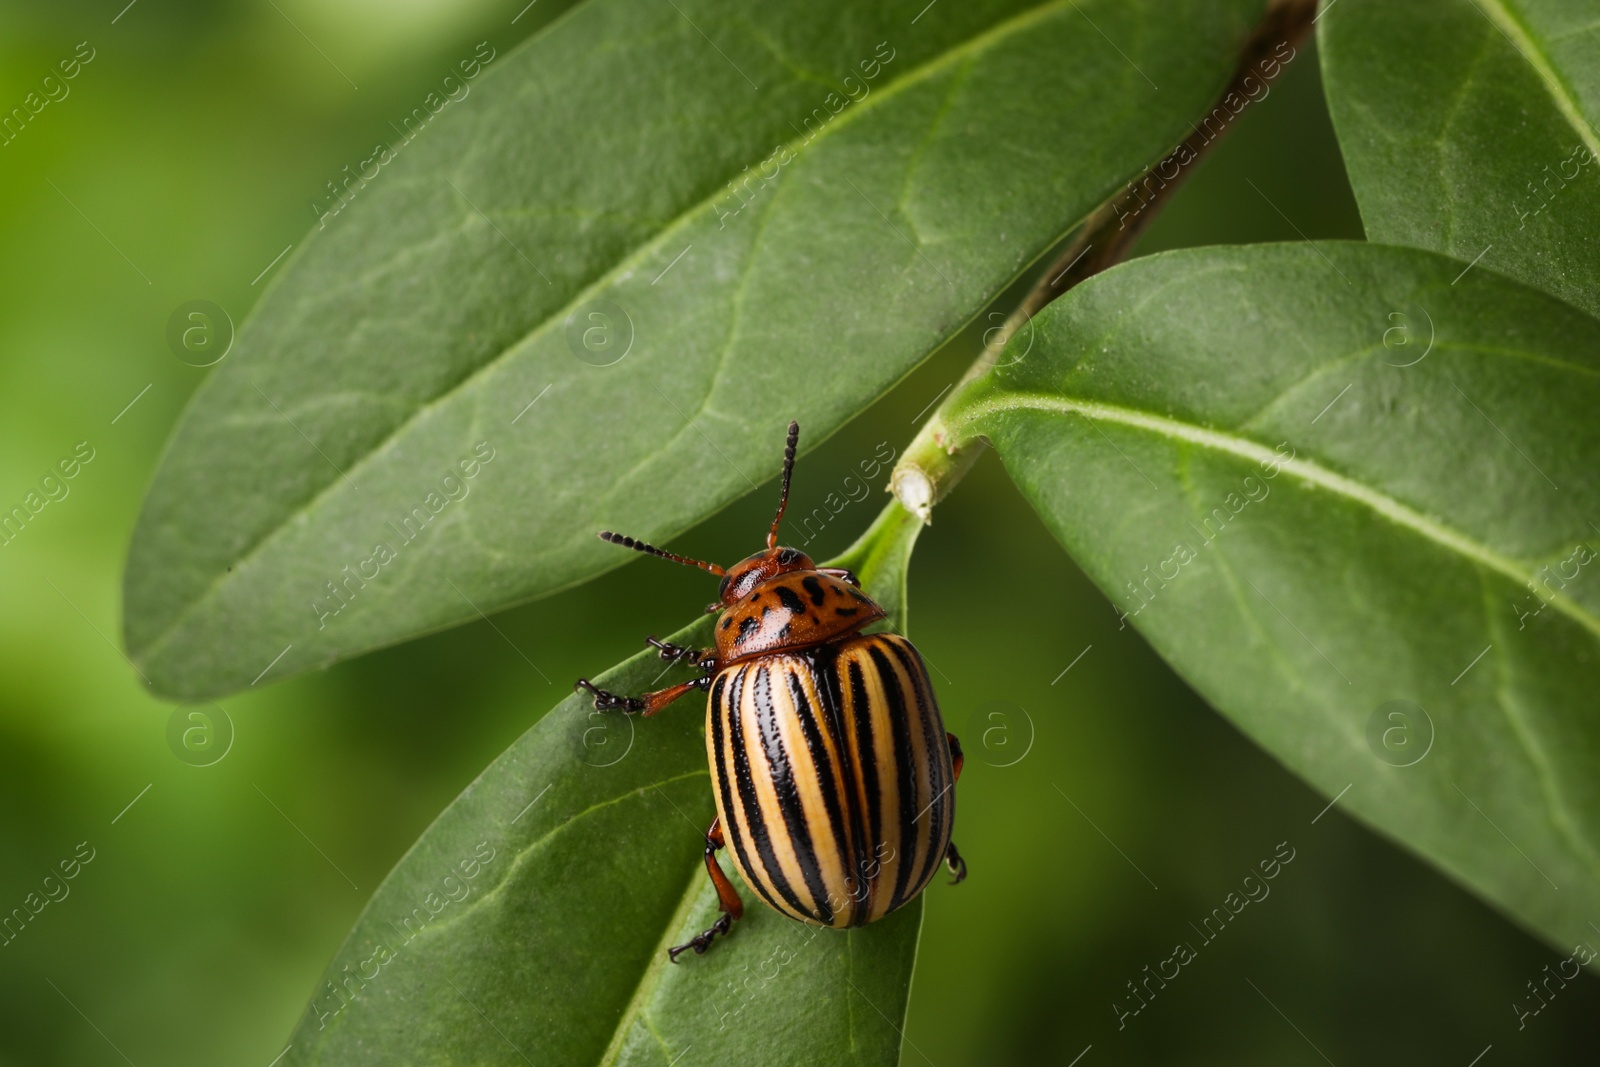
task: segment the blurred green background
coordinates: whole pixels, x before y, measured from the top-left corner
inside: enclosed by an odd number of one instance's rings
[[[711,594],[702,574],[643,562],[496,619],[426,639],[221,702],[236,731],[231,750],[214,766],[187,766],[167,746],[170,706],[152,699],[118,651],[120,577],[129,530],[171,425],[204,373],[175,359],[163,339],[169,314],[188,299],[214,300],[241,321],[266,281],[260,274],[313,223],[308,201],[481,39],[504,51],[558,13],[560,0],[241,0],[206,4],[100,1],[0,5],[0,103],[8,110],[82,40],[96,57],[0,154],[0,501],[18,501],[56,461],[87,440],[96,458],[0,556],[0,907],[9,913],[85,840],[95,858],[0,954],[0,1065],[267,1065],[279,1054],[311,988],[371,891],[437,812],[562,693],[564,680],[600,670],[692,616]],[[973,870],[964,886],[931,888],[904,1062],[966,1064],[1406,1064],[1483,1063],[1600,1063],[1600,982],[1583,975],[1520,1031],[1512,1004],[1561,957],[1418,861],[1345,817],[1240,736],[1169,671],[1051,541],[990,457],[940,509],[912,567],[912,633],[937,670],[947,717],[969,752],[956,837]],[[1207,243],[1361,236],[1308,49],[1147,233],[1139,252]],[[972,358],[973,330],[799,465],[794,510],[809,513],[878,442],[904,447],[917,414]],[[1296,853],[1271,890],[1121,1031],[1111,1006],[1212,908],[1283,841]],[[681,551],[733,560],[753,549],[771,507],[766,487],[680,540]],[[821,558],[849,544],[879,506],[877,497],[848,507],[805,547]]]

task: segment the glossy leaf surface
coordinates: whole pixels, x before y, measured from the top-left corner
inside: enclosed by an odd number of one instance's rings
[[[797,417],[814,444],[896,382],[1126,180],[1177,142],[1226,81],[1263,0],[991,2],[934,6],[837,3],[736,8],[713,2],[596,1],[579,6],[516,52],[491,59],[463,98],[402,147],[296,254],[191,406],[169,448],[135,532],[126,578],[125,631],[131,656],[162,694],[195,700],[283,677],[571,585],[618,563],[592,535],[603,526],[659,541],[695,523],[777,470],[783,424]]]
[[[1600,50],[1600,2],[1590,0],[1342,0],[1326,8],[1320,39],[1327,99],[1370,240],[1433,249],[1536,285],[1592,313],[1600,313]]]
[[[978,382],[955,405],[956,437],[987,436],[1043,520],[1124,615],[1222,714],[1347,811],[1414,849],[1564,949],[1587,936],[1600,904],[1600,722],[1593,695],[1600,690],[1600,450],[1600,323],[1544,294],[1483,270],[1454,282],[1460,263],[1413,249],[1330,243],[1183,251],[1132,262],[1091,280],[1035,318],[1032,350]]]

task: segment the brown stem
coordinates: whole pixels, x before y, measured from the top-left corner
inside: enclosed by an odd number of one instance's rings
[[[1081,281],[1121,261],[1144,230],[1182,184],[1192,167],[1205,157],[1249,105],[1264,96],[1269,86],[1296,55],[1296,47],[1309,31],[1317,9],[1317,0],[1274,0],[1242,48],[1236,70],[1212,109],[1196,124],[1191,124],[1191,133],[1161,161],[1146,170],[1091,216],[1014,313],[1026,320]]]
[[[1271,0],[1263,17],[1242,47],[1234,74],[1212,107],[1179,145],[1093,212],[1008,318],[995,345],[988,345],[909,445],[891,476],[890,490],[905,508],[930,523],[932,508],[965,473],[983,447],[980,440],[958,446],[948,439],[943,415],[962,393],[960,386],[993,367],[996,350],[1041,309],[1089,277],[1122,261],[1146,226],[1170,200],[1196,163],[1203,159],[1249,105],[1266,96],[1268,87],[1297,55],[1296,46],[1304,39],[1315,19],[1319,0]]]

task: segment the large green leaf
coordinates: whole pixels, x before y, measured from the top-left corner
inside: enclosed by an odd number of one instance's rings
[[[1428,252],[1357,243],[1190,250],[1134,261],[1089,281],[1038,316],[1033,350],[960,394],[948,419],[955,441],[985,435],[1055,535],[1127,618],[1199,691],[1261,745],[1366,822],[1410,846],[1559,945],[1570,948],[1600,912],[1600,546],[1600,323],[1551,297],[1481,269],[1452,284],[1462,264]]]
[[[595,711],[587,697],[573,696],[557,705],[487,769],[434,823],[379,888],[326,974],[294,1036],[285,1064],[396,1067],[448,1064],[665,1065],[670,1063],[895,1065],[921,922],[921,898],[877,924],[845,932],[805,926],[771,911],[741,885],[746,914],[706,955],[669,964],[664,951],[710,925],[717,907],[702,861],[705,831],[715,813],[705,752],[705,697],[690,696],[649,719]],[[905,567],[920,524],[893,506],[845,560],[901,626]],[[598,680],[616,691],[635,693],[690,677],[681,667],[667,673],[653,652],[634,657]],[[709,645],[711,622],[703,619],[671,638],[680,643]]]
[[[1369,238],[1441,251],[1528,282],[1593,313],[1600,312],[1600,43],[1600,0],[1342,0],[1326,7],[1319,38],[1328,103]]]
[[[1176,143],[1224,82],[1264,0],[1004,0],[944,5],[831,3],[739,6],[707,0],[591,0],[488,70],[298,252],[187,413],[159,471],[134,535],[126,579],[126,640],[132,657],[159,692],[186,699],[211,696],[329,662],[576,583],[618,562],[592,535],[602,525],[658,540],[683,530],[776,470],[783,423],[797,417],[815,444],[902,377],[1132,174]],[[494,459],[477,470],[476,444]]]

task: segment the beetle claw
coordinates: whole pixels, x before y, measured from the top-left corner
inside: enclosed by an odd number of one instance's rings
[[[679,646],[660,640],[652,635],[646,638],[646,644],[657,649],[659,658],[666,662],[673,663],[686,661],[693,665],[697,664],[701,654],[694,648]]]
[[[952,880],[949,884],[953,885],[961,883],[967,876],[967,866],[965,861],[960,855],[953,841],[948,847],[945,861],[947,868],[953,876]]]
[[[668,948],[669,961],[676,964],[678,955],[692,949],[696,955],[703,955],[711,945],[716,935],[720,933],[726,935],[731,927],[732,916],[724,912],[711,927],[697,935],[684,944]]]
[[[645,702],[640,698],[617,695],[596,687],[587,678],[580,678],[575,684],[574,691],[586,691],[593,695],[593,705],[596,710],[621,710],[629,713],[644,711]]]

